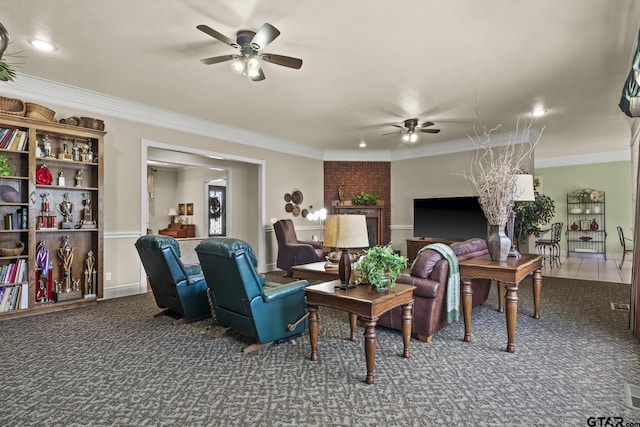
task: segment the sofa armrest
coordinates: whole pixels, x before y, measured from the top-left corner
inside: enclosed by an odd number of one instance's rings
[[[437,295],[440,288],[441,284],[440,282],[429,279],[413,276],[402,274],[397,277],[396,283],[399,283],[412,285],[417,287],[414,291],[414,296],[417,296],[425,298],[435,298]]]
[[[191,286],[200,284],[200,283],[205,281],[204,275],[201,273],[193,275],[190,275],[187,277],[186,284]]]
[[[301,280],[282,285],[266,283],[263,294],[263,299],[265,302],[269,302],[285,298],[296,293],[301,292],[303,288],[309,285],[308,280]]]
[[[323,245],[321,242],[315,241],[300,241],[299,239],[298,243],[302,244],[306,244],[310,245],[315,249],[323,249]]]
[[[200,264],[186,264],[188,265],[184,265],[187,276],[193,276],[198,275],[202,273]]]

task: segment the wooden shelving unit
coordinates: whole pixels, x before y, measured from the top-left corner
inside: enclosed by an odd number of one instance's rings
[[[23,242],[24,250],[20,255],[0,256],[0,267],[26,259],[27,280],[13,283],[0,283],[0,287],[20,286],[21,307],[20,300],[12,310],[0,312],[0,320],[64,310],[96,303],[103,295],[103,146],[105,132],[81,127],[0,114],[0,129],[19,129],[27,134],[27,145],[24,150],[0,149],[0,155],[6,157],[13,172],[11,176],[0,176],[0,214],[4,220],[0,222],[0,242]],[[45,278],[37,268],[43,263],[37,256],[40,245],[48,249],[51,271]],[[50,185],[37,182],[37,170],[46,166],[53,179]],[[64,276],[65,269],[62,264],[64,243],[68,238],[68,271],[69,281]],[[63,201],[71,211],[64,226]],[[66,283],[73,283],[74,292],[67,292]],[[64,185],[58,185],[58,178],[61,173],[65,179]],[[13,215],[26,217],[19,223]],[[12,226],[9,228],[8,215],[12,215]],[[84,273],[93,267],[94,275]],[[56,283],[60,284],[56,292]],[[43,297],[43,286],[46,291]]]

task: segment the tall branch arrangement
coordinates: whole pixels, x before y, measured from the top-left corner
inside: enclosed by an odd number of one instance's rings
[[[531,155],[542,133],[534,140],[531,139],[531,129],[534,122],[530,122],[521,130],[519,120],[514,132],[510,133],[506,144],[497,144],[492,141],[501,125],[488,130],[483,124],[480,130],[474,126],[475,137],[468,137],[476,147],[476,154],[472,160],[469,172],[464,172],[463,176],[473,184],[478,194],[480,204],[489,224],[505,226],[517,195],[518,190],[514,176],[522,171],[521,163]]]

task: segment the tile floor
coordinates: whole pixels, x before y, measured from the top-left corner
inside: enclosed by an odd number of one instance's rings
[[[560,277],[569,278],[631,284],[632,266],[631,257],[628,253],[621,269],[617,269],[621,258],[621,254],[608,254],[607,260],[596,258],[584,258],[573,256],[567,258],[565,252],[561,257],[561,265],[550,267],[549,263],[545,261],[544,267],[542,272],[543,276],[552,277]]]

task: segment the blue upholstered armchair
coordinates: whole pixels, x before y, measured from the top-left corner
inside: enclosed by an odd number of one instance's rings
[[[255,338],[258,343],[264,344],[289,338],[301,334],[308,326],[303,288],[309,283],[305,280],[279,285],[266,283],[264,276],[256,272],[257,261],[255,253],[249,244],[241,240],[230,238],[210,238],[203,241],[195,248],[208,286],[214,312],[220,325],[229,327],[247,336]]]
[[[180,250],[178,242],[172,236],[146,235],[139,238],[135,244],[137,250],[148,277],[151,288],[157,304],[160,308],[167,309],[181,316],[185,321],[189,321],[211,316],[211,311],[207,294],[207,285],[198,265],[184,266],[180,259]]]

